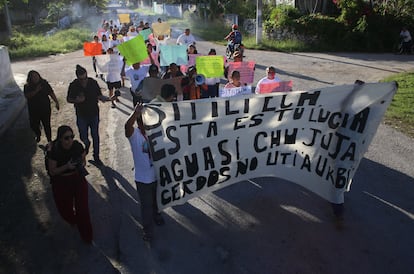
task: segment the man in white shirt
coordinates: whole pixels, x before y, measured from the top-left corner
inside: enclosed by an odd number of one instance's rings
[[[125,78],[129,79],[130,83],[130,91],[133,98],[133,106],[135,106],[139,100],[140,98],[140,93],[142,89],[142,85],[141,84],[144,78],[147,76],[148,72],[148,66],[141,66],[139,62],[125,69]]]
[[[195,45],[196,43],[194,36],[190,33],[190,29],[188,28],[186,29],[185,29],[184,33],[179,36],[176,41],[177,45],[186,45],[188,47],[190,45]]]
[[[258,81],[257,86],[256,84],[255,92],[256,94],[260,94],[261,85],[271,83],[278,82],[282,81],[276,75],[276,71],[274,67],[272,66],[268,67],[266,69],[267,76]]]
[[[146,135],[143,122],[141,115],[143,108],[143,104],[137,104],[125,124],[125,136],[127,137],[131,147],[134,163],[134,167],[135,173],[134,178],[140,200],[141,210],[141,218],[143,229],[143,240],[149,242],[151,241],[153,237],[154,225],[164,225],[164,220],[158,209],[156,196],[157,182],[154,168],[151,159],[148,138]],[[134,126],[136,122],[137,127]]]

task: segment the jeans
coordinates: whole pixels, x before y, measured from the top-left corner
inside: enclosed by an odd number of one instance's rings
[[[90,142],[88,136],[88,129],[90,128],[92,138],[93,142],[93,154],[94,158],[99,158],[99,145],[100,141],[99,134],[99,115],[95,115],[97,116],[89,117],[81,117],[77,116],[77,124],[81,141],[84,143],[86,151],[88,152],[90,146]]]
[[[157,182],[155,182],[148,184],[141,183],[136,181],[136,185],[138,194],[140,199],[141,209],[141,216],[144,234],[148,235],[148,236],[152,237],[154,225],[154,220],[158,212],[158,208],[156,198],[156,192]]]

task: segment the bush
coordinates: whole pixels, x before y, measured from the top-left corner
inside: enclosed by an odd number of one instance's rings
[[[75,28],[63,30],[57,32],[51,36],[47,36],[43,33],[37,34],[26,34],[27,31],[22,32],[15,29],[13,31],[12,37],[6,40],[0,42],[8,47],[11,60],[14,60],[22,58],[37,57],[51,55],[49,54],[65,53],[80,49],[83,47],[83,41],[90,41],[92,38],[91,31],[87,29]]]
[[[268,20],[266,20],[264,25],[265,31],[271,31],[272,29],[285,28],[289,28],[293,26],[294,24],[294,20],[300,17],[300,12],[295,8],[289,5],[279,5],[274,8],[270,10],[270,15]]]

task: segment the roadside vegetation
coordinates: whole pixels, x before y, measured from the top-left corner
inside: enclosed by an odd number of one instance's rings
[[[385,82],[396,81],[398,84],[398,90],[391,103],[385,115],[385,123],[393,127],[409,136],[414,138],[414,75],[414,71],[409,73],[402,73],[391,76],[383,80]]]
[[[0,42],[0,44],[3,44],[7,46],[11,60],[16,60],[24,58],[29,58],[45,56],[55,54],[72,52],[81,49],[83,46],[83,42],[92,40],[92,32],[90,29],[84,28],[79,25],[75,25],[71,28],[57,31],[52,34],[47,34],[53,27],[50,23],[45,23],[35,27],[30,25],[17,25],[13,27],[13,36]]]

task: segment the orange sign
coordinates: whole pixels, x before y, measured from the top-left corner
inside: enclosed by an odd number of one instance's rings
[[[101,55],[102,53],[102,45],[101,43],[89,42],[84,42],[84,56],[92,56]]]

